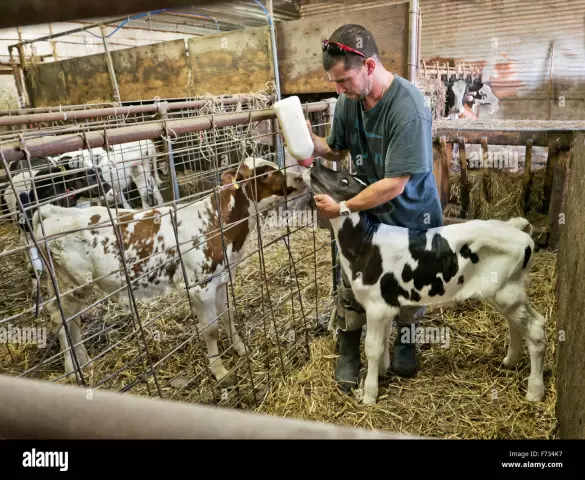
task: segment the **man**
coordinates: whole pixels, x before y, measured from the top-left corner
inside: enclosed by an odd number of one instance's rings
[[[313,155],[333,161],[341,161],[349,150],[357,174],[370,186],[342,206],[326,195],[315,195],[315,204],[320,216],[331,219],[339,216],[343,207],[353,212],[365,211],[380,205],[387,206],[387,213],[377,215],[383,223],[416,229],[429,229],[443,224],[442,210],[433,172],[432,119],[429,107],[425,105],[424,96],[412,83],[386,70],[380,60],[376,43],[370,32],[360,25],[346,24],[337,29],[329,39],[323,42],[323,66],[331,81],[336,83],[338,97],[331,133],[326,139],[312,134],[315,149]],[[339,357],[335,373],[336,382],[346,392],[359,385],[361,333],[366,321],[365,310],[355,299],[348,280],[344,273],[339,289],[334,322],[338,333]],[[416,373],[418,366],[414,339],[403,341],[402,328],[418,321],[424,313],[424,308],[411,307],[402,309],[396,321],[397,330],[392,365],[394,372],[403,377],[410,377]]]

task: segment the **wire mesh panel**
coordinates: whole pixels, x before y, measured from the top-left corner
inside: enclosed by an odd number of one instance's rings
[[[319,226],[299,167],[286,161],[280,168],[272,120],[251,121],[219,127],[221,115],[269,108],[272,100],[261,93],[247,102],[222,103],[222,98],[208,98],[198,109],[164,109],[156,115],[132,114],[123,119],[94,119],[92,126],[82,122],[12,130],[2,140],[2,199],[0,271],[0,332],[4,341],[0,348],[1,373],[60,382],[78,382],[88,387],[244,408],[258,407],[268,390],[308,358],[310,333],[329,318],[331,292],[331,234]],[[106,140],[102,147],[68,151],[41,158],[32,156],[34,135],[54,142],[55,135],[76,133],[88,147],[92,131],[102,131]],[[148,122],[162,124],[163,136],[109,145],[116,131]],[[178,134],[174,120],[206,115],[213,120],[211,128]],[[26,159],[10,162],[4,153],[16,140]],[[317,130],[330,124],[326,113],[309,114]]]

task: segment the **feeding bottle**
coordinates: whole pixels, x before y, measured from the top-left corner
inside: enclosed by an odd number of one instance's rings
[[[292,96],[285,99],[278,101],[274,104],[274,109],[280,124],[287,146],[288,151],[297,160],[300,165],[307,167],[313,162],[313,156],[314,146],[302,109],[301,103],[298,96]]]

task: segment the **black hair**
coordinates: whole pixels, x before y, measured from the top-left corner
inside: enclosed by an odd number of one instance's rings
[[[344,24],[336,30],[327,40],[340,43],[359,51],[368,57],[373,57],[379,61],[379,51],[375,40],[371,32],[363,26],[355,24]],[[338,62],[343,61],[345,69],[348,70],[359,67],[363,64],[365,58],[352,52],[345,52],[345,55],[333,55],[327,50],[323,52],[322,59],[323,68],[328,71],[335,66]]]

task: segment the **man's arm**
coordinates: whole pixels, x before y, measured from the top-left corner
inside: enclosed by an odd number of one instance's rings
[[[310,121],[306,120],[307,125],[309,129],[314,146],[313,156],[319,156],[327,160],[332,161],[339,162],[343,160],[347,154],[347,150],[335,150],[330,148],[325,138],[320,137],[315,134],[312,129]]]
[[[385,178],[370,185],[356,196],[345,203],[351,212],[356,212],[371,209],[391,200],[402,193],[411,175],[406,175],[399,177]],[[316,206],[322,216],[329,218],[334,218],[340,215],[340,204],[336,202],[328,195],[315,195],[314,197]]]
[[[402,194],[409,179],[410,175],[399,177],[385,178],[370,185],[356,196],[346,202],[346,206],[349,208],[351,212],[356,212],[371,209],[385,203]]]

